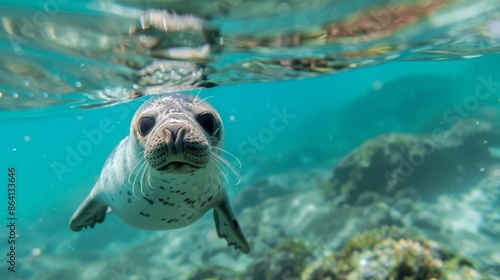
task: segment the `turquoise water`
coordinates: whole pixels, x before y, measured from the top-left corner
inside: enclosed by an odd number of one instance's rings
[[[277,194],[273,194],[275,203],[283,205],[310,192],[318,191],[314,182],[331,181],[332,169],[339,160],[363,142],[380,134],[396,132],[418,135],[428,133],[437,127],[445,129],[453,124],[443,119],[443,114],[473,94],[480,82],[477,77],[492,75],[493,82],[500,74],[495,67],[499,60],[496,55],[468,61],[393,63],[346,73],[342,75],[299,81],[270,84],[254,84],[202,90],[200,97],[214,96],[208,100],[218,109],[226,128],[226,149],[242,160],[242,184],[235,186],[235,177],[231,178],[230,196],[234,201],[242,192],[264,178],[283,184],[287,176],[310,176],[308,185],[288,185]],[[97,279],[117,275],[115,279],[181,279],[204,264],[226,265],[239,259],[251,263],[255,255],[241,256],[228,249],[223,241],[210,239],[212,250],[219,252],[216,258],[204,257],[207,248],[189,248],[178,274],[169,275],[171,259],[156,259],[168,252],[173,237],[192,236],[205,241],[213,229],[210,216],[206,215],[202,226],[177,230],[168,233],[139,231],[131,228],[112,216],[94,229],[76,233],[70,231],[67,225],[69,218],[96,181],[104,161],[111,150],[127,133],[132,114],[144,100],[140,99],[126,104],[90,110],[75,109],[63,115],[11,120],[2,124],[2,148],[3,168],[16,167],[17,188],[16,197],[17,235],[17,264],[15,273],[10,273],[3,262],[1,272],[5,279],[83,279],[87,277]],[[446,228],[449,222],[439,229],[416,228],[434,239],[445,240],[444,244],[471,260],[483,264],[485,258],[489,259],[485,269],[494,275],[498,275],[496,237],[469,226],[470,220],[456,220],[457,228]],[[257,147],[250,144],[249,137],[259,138],[259,131],[266,128],[276,109],[283,110],[293,116],[283,130],[275,133]],[[498,125],[498,94],[495,92],[467,117]],[[460,197],[452,185],[437,186],[423,178],[425,190],[417,190],[437,196]],[[285,235],[316,242],[311,235],[288,228]],[[113,123],[107,131],[94,132],[105,119]],[[248,233],[249,243],[256,244],[261,243],[253,233]],[[270,217],[271,220],[296,219],[283,212],[283,216]],[[484,179],[495,165],[491,163],[484,166]],[[467,189],[473,189],[481,179],[475,176]],[[380,81],[382,85],[377,91],[373,89],[373,81]],[[474,216],[473,223],[484,223],[482,216]],[[430,218],[448,220],[437,213],[432,213]],[[333,206],[325,202],[316,206],[327,209]],[[255,249],[262,252],[273,250],[273,246]],[[81,143],[91,143],[88,154]],[[496,216],[497,204],[488,205]],[[376,102],[364,103],[368,98],[375,98]],[[313,217],[301,217],[306,224]],[[499,140],[497,133],[493,139],[498,146]],[[358,233],[355,227],[347,236]],[[352,104],[359,104],[356,110],[352,110]],[[359,218],[353,209],[353,220]],[[252,223],[261,223],[257,220],[246,220]],[[443,177],[457,175],[442,173]],[[431,154],[426,161],[434,161]],[[315,226],[320,228],[330,221]],[[370,186],[361,186],[369,191]],[[498,164],[498,153],[494,161]],[[269,235],[280,239],[285,237]]]
[[[110,56],[126,56],[114,47],[93,53],[82,45],[78,51],[61,49],[42,40],[25,43],[23,56],[12,56],[13,49],[5,46],[1,60],[2,72],[11,74],[0,79],[1,124],[0,153],[3,187],[2,212],[0,279],[400,279],[498,279],[500,275],[500,56],[494,53],[499,34],[490,35],[481,47],[449,45],[457,48],[454,53],[437,53],[434,60],[414,53],[416,59],[378,60],[341,71],[283,72],[276,70],[249,74],[229,62],[241,62],[240,55],[253,59],[284,54],[305,58],[307,51],[320,52],[324,46],[277,47],[272,54],[263,50],[230,48],[211,55],[204,66],[205,80],[217,85],[210,88],[194,89],[204,84],[162,84],[165,92],[181,90],[204,98],[218,110],[225,127],[225,149],[240,160],[241,183],[229,171],[226,187],[232,204],[251,247],[248,256],[236,251],[216,235],[211,212],[189,227],[168,231],[143,231],[128,226],[111,213],[101,225],[73,233],[67,225],[71,216],[93,187],[110,152],[129,132],[131,119],[137,108],[158,91],[157,85],[141,85],[138,96],[114,94],[113,88],[137,89],[139,67],[128,68]],[[55,20],[67,23],[78,22],[84,10],[90,14],[91,7],[83,4],[64,6],[58,1],[62,17]],[[250,20],[240,10],[211,20],[232,36],[228,22]],[[100,76],[99,69],[108,69],[104,57],[123,68],[109,74],[110,81]],[[15,176],[15,213],[9,211],[8,183]],[[42,71],[12,71],[31,59]],[[97,11],[95,17],[122,24],[124,14],[115,17]],[[6,42],[9,16],[3,15],[2,43]],[[153,53],[127,49],[137,55],[137,60],[154,57]],[[267,24],[273,10],[266,13],[256,8],[263,16],[255,24]],[[6,3],[2,15],[17,8],[13,3]],[[383,55],[411,52],[414,46],[406,50],[394,50]],[[100,52],[103,65],[93,67],[89,60],[98,61]],[[40,49],[49,50],[49,55],[32,56]],[[60,61],[49,59],[56,51],[61,51]],[[172,4],[180,11],[191,9],[176,2]],[[76,12],[74,21],[68,20],[67,10]],[[82,29],[96,27],[82,19]],[[210,9],[196,15],[207,20]],[[372,38],[377,44],[392,38]],[[201,63],[196,58],[175,60]],[[56,67],[61,79],[52,80]],[[160,7],[162,3],[149,3],[147,7]],[[239,79],[231,77],[231,66]],[[237,167],[238,161],[226,156]],[[102,33],[113,29],[111,23]],[[296,6],[290,3],[290,15]],[[15,220],[15,230],[8,229]]]

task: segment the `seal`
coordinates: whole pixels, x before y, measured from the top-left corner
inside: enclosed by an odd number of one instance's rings
[[[235,171],[226,159],[222,157],[224,132],[222,120],[216,110],[204,100],[200,100],[195,96],[176,93],[148,100],[136,112],[132,120],[129,135],[118,144],[106,160],[100,176],[90,193],[70,219],[69,226],[74,232],[104,221],[106,214],[111,212],[130,226],[146,230],[166,230],[180,228],[190,225],[212,208],[217,235],[244,253],[248,253],[250,248],[229,202],[223,179],[227,179],[223,169],[227,166]]]

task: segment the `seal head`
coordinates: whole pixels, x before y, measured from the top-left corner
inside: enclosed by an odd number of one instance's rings
[[[211,156],[210,152],[213,147],[222,149],[223,141],[223,127],[221,119],[216,110],[206,102],[195,102],[189,95],[180,95],[175,98],[164,98],[147,104],[139,109],[134,119],[131,131],[134,141],[144,148],[144,156],[152,168],[160,172],[181,173],[189,173],[208,166]]]

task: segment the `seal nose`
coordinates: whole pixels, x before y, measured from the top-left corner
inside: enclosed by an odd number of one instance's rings
[[[175,124],[170,124],[166,129],[170,132],[171,136],[170,140],[171,144],[168,145],[170,151],[169,151],[171,155],[176,155],[180,152],[182,151],[183,147],[184,138],[187,131],[186,132],[187,127],[183,124],[177,123],[173,123]]]

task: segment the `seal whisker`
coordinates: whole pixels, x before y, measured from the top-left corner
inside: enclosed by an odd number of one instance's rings
[[[231,184],[227,176],[229,175],[227,170],[223,164],[218,159],[214,157],[213,159],[214,159],[215,166],[220,172],[225,179],[230,188],[230,192],[232,189]],[[219,184],[222,184],[220,176],[218,176],[218,180]]]
[[[139,198],[135,193],[135,189],[137,178],[137,174],[139,173],[135,173],[136,175],[132,184],[132,191],[133,195],[136,199],[140,199]]]
[[[228,173],[227,169],[223,163],[218,159],[214,157],[212,158],[214,162],[216,167],[218,167],[219,171],[223,173],[224,175],[229,176],[229,171]]]
[[[140,183],[140,187],[141,193],[144,197],[149,198],[145,193],[144,191],[143,184],[146,186],[146,191],[147,189],[147,182],[145,182],[144,178],[148,167],[146,164],[145,168],[144,165],[148,162],[145,161],[141,167],[142,171],[141,172]],[[144,170],[143,168],[144,167]]]
[[[152,95],[152,98],[155,103],[157,103],[159,100],[158,96]]]
[[[157,99],[153,96],[155,95],[150,95],[151,97],[152,98],[148,99],[147,103],[154,105],[157,101]]]
[[[148,174],[147,175],[147,181],[149,185],[152,189],[157,189],[152,185],[151,180],[152,180],[151,177],[151,172],[152,168],[151,165],[148,165],[146,168]]]
[[[149,179],[149,175],[148,171],[150,167],[150,165],[146,165],[143,171],[142,170],[141,181],[141,187],[143,183],[144,184],[146,189],[146,191],[150,191],[149,186],[150,186]]]
[[[141,172],[141,171],[146,163],[148,162],[146,161],[145,160],[137,171],[136,171],[134,180],[132,186],[132,190],[133,194],[136,199],[140,199],[135,193],[135,187],[137,182],[137,178]],[[142,182],[139,182],[139,187],[142,194]],[[143,194],[144,196],[144,193]]]
[[[140,164],[141,164],[144,159],[145,161],[145,157],[143,156],[140,158],[139,158],[134,166],[131,170],[128,177],[128,183],[131,184],[132,184],[131,178],[134,173],[134,172],[139,165]]]
[[[209,177],[209,186],[206,187],[212,189],[213,187],[211,182],[214,181],[215,181],[214,176],[215,175],[213,175],[215,171],[210,164],[208,165],[207,165],[206,169],[208,170],[207,174]]]
[[[197,104],[194,102],[196,102],[198,98],[200,93],[202,92],[203,88],[200,88],[198,92],[194,98],[192,102],[194,103],[192,104]]]
[[[222,186],[221,177],[222,176],[215,175],[220,173],[216,172],[215,168],[220,171],[221,174],[225,177],[227,182],[230,187],[230,192],[231,190],[231,185],[228,180],[225,174],[226,170],[222,171],[220,167],[217,164],[217,160],[214,159],[214,165],[208,165],[208,168],[209,166],[211,172],[209,175],[212,182],[212,179]],[[213,186],[212,187],[213,189]]]
[[[211,146],[211,148],[215,149],[221,152],[223,152],[234,158],[238,163],[238,168],[239,170],[242,166],[241,162],[235,155],[224,149],[216,147],[217,146]]]
[[[202,102],[208,100],[210,98],[215,97],[213,96],[209,96],[200,100],[198,101],[200,102],[194,103],[193,101],[193,104],[198,105]]]
[[[142,151],[134,150],[128,150],[124,152],[126,157],[138,160],[144,158],[144,153]]]
[[[231,170],[236,176],[238,180],[236,184],[237,186],[241,181],[241,176],[234,166],[230,163],[224,158],[217,154],[211,151],[210,152],[211,156],[212,155],[231,169]]]

